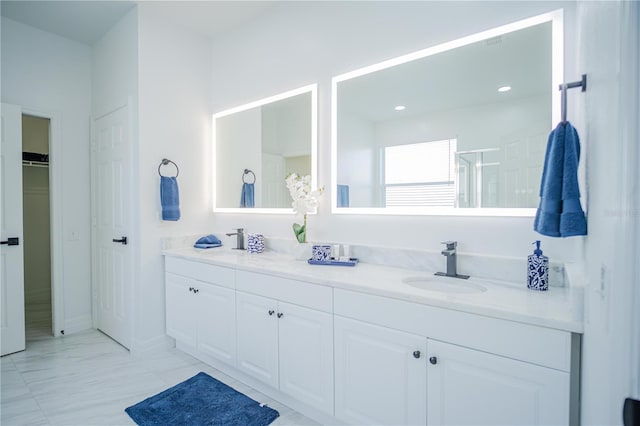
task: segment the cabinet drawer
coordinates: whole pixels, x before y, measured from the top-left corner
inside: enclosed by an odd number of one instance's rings
[[[206,282],[226,287],[231,289],[235,288],[235,271],[234,269],[198,262],[183,259],[174,257],[165,256],[165,270],[168,272]]]
[[[571,371],[571,333],[559,330],[436,307],[345,290],[334,289],[334,308],[335,314],[364,321],[479,350],[565,371]]]
[[[236,289],[242,291],[275,299],[307,307],[329,313],[333,313],[333,288],[291,279],[282,278],[264,274],[244,271],[236,271]]]

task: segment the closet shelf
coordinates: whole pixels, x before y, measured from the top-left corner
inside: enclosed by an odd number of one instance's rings
[[[49,167],[49,163],[47,162],[29,161],[23,160],[22,163],[23,166],[32,167],[47,168]]]

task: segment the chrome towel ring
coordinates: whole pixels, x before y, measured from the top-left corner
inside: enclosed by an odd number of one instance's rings
[[[178,177],[179,173],[179,169],[176,163],[168,159],[164,158],[161,162],[158,167],[158,173],[161,177],[165,176],[161,173],[161,167],[164,166],[168,165],[170,163],[174,165],[176,169],[176,173],[175,177]]]
[[[243,172],[242,179],[243,183],[248,183],[252,184],[255,183],[256,179],[255,173],[252,170],[248,169],[244,169],[244,174]],[[251,174],[253,177],[253,181],[251,182],[247,182],[245,179],[245,178],[247,174]]]

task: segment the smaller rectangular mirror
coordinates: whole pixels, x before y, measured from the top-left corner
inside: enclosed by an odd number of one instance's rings
[[[312,175],[312,185],[316,186],[317,174],[317,85],[310,85],[214,114],[212,128],[214,161],[213,188],[214,212],[253,213],[291,213],[291,201],[285,181],[287,174]]]

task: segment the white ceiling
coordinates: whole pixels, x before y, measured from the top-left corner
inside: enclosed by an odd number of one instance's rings
[[[47,0],[1,0],[0,7],[2,16],[85,44],[91,45],[101,38],[110,28],[138,4],[169,21],[182,25],[208,37],[214,37],[222,32],[227,31],[250,21],[272,7],[276,3],[271,1],[191,1],[117,0],[105,1],[99,0],[69,1]]]

